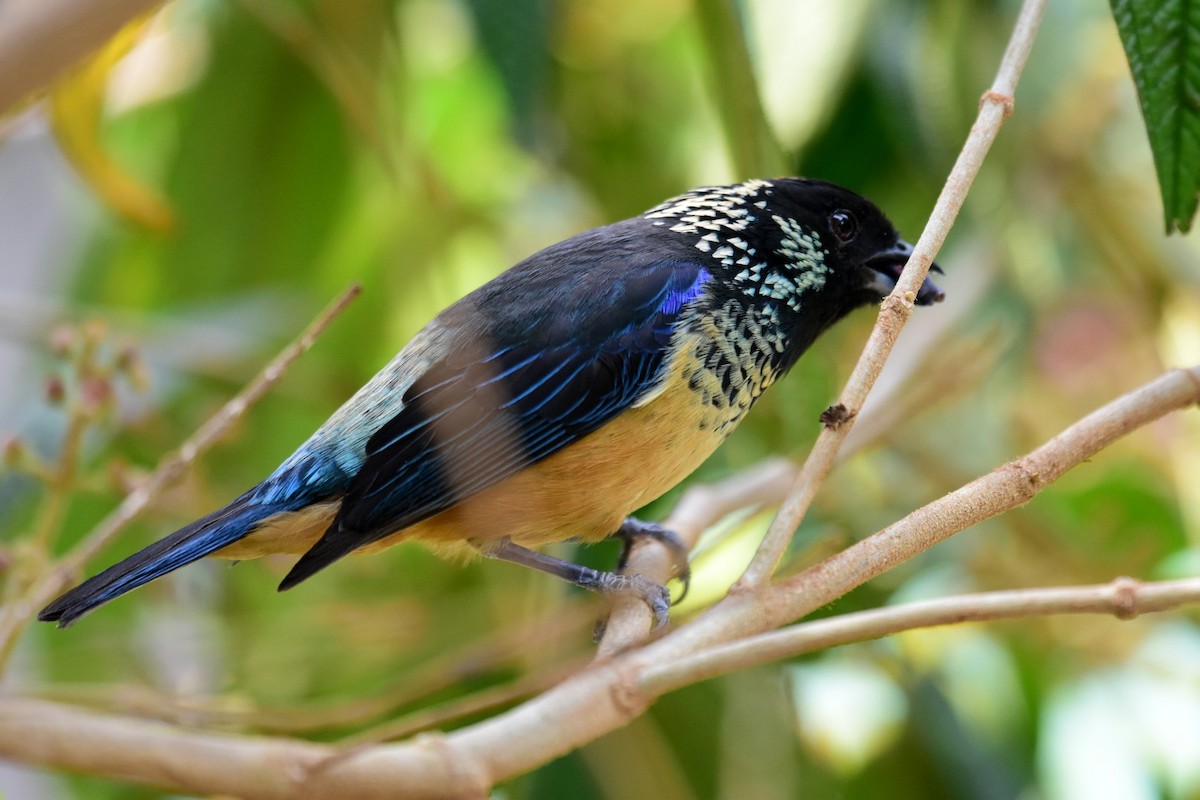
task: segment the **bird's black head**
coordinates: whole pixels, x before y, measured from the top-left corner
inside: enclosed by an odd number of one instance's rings
[[[730,186],[697,189],[654,208],[644,215],[656,225],[688,239],[695,248],[710,256],[718,287],[711,298],[715,305],[730,299],[775,322],[787,337],[786,367],[824,330],[856,307],[881,301],[892,289],[912,251],[880,210],[866,198],[834,184],[815,180],[788,178],[771,180],[754,180]],[[943,300],[944,294],[931,280],[925,280],[914,301],[921,306]]]

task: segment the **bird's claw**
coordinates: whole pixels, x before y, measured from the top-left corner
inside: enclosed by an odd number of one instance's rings
[[[623,572],[636,540],[643,537],[649,538],[665,546],[672,555],[672,569],[674,576],[684,585],[681,594],[671,605],[681,602],[687,595],[690,585],[689,549],[676,532],[656,523],[645,522],[629,516],[614,535],[624,540],[624,546],[615,571],[619,573]]]
[[[661,629],[667,624],[669,617],[669,609],[672,604],[669,590],[664,586],[637,576],[630,576],[637,579],[637,588],[635,592],[639,598],[643,600],[649,608],[655,620],[652,630],[657,631]]]
[[[666,587],[641,576],[589,570],[589,574],[581,578],[577,585],[607,596],[624,596],[635,597],[645,603],[654,618],[653,631],[658,631],[666,625],[669,618],[670,594]],[[607,621],[603,619],[597,623],[593,636],[598,640],[603,634]]]

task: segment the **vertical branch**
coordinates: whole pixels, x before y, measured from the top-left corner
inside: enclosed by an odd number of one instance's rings
[[[755,590],[768,582],[835,459],[840,448],[912,310],[913,302],[930,266],[961,209],[967,193],[1003,123],[1013,108],[1013,97],[1046,6],[1046,0],[1024,0],[993,86],[981,98],[979,113],[911,257],[891,295],[883,303],[879,319],[839,401],[844,422],[825,426],[751,563],[735,588]]]

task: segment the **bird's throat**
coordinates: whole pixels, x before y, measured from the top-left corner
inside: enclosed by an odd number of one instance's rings
[[[696,312],[683,321],[677,336],[675,357],[671,366],[691,392],[695,407],[695,424],[705,430],[711,430],[723,436],[731,432],[761,395],[780,376],[779,364],[787,348],[778,325],[772,325],[759,309],[747,308],[731,299],[714,308]]]

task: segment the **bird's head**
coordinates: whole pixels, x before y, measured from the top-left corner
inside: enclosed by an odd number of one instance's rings
[[[832,183],[808,179],[788,178],[696,189],[650,210],[645,216],[655,224],[683,237],[712,260],[709,270],[717,280],[711,300],[716,304],[731,299],[776,321],[788,338],[789,364],[825,329],[858,306],[880,302],[893,288],[914,248],[902,239],[882,212],[868,199]],[[928,305],[943,300],[944,292],[926,278],[915,298],[916,305]]]

